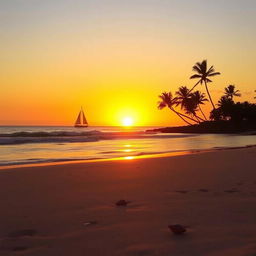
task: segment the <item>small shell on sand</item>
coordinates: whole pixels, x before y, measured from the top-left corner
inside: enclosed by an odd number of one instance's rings
[[[88,226],[97,224],[99,222],[95,221],[90,221],[83,223],[84,226]]]
[[[175,192],[179,193],[184,194],[188,193],[190,191],[184,190],[176,190]]]
[[[130,203],[130,201],[122,200],[120,200],[115,203],[117,207],[118,206],[127,206],[128,203]]]
[[[174,224],[176,225],[170,225],[168,226],[169,228],[174,234],[179,235],[180,235],[186,232],[186,228],[183,226],[179,224]]]
[[[28,247],[22,246],[17,246],[13,248],[12,251],[24,251],[28,249]]]
[[[204,192],[209,192],[209,190],[207,189],[200,189],[197,191]]]
[[[20,230],[12,232],[8,234],[8,237],[13,238],[21,237],[26,236],[34,236],[37,232],[36,230],[32,229],[23,229],[25,230]]]
[[[229,189],[231,190],[226,190],[223,192],[230,193],[235,193],[240,191],[236,189]]]

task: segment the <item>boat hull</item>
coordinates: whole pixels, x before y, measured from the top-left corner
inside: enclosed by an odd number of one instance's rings
[[[89,126],[87,125],[74,125],[75,128],[87,128]]]

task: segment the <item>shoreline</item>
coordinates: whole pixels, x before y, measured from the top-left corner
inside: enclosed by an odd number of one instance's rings
[[[139,159],[128,161],[109,161],[17,168],[0,172],[0,198],[1,202],[0,223],[0,255],[7,256],[16,254],[39,256],[61,255],[65,256],[72,255],[81,256],[85,255],[124,256],[152,255],[171,256],[223,256],[230,255],[239,256],[254,255],[256,251],[255,241],[256,237],[256,178],[255,165],[256,147],[243,148],[237,149],[220,149],[215,151],[170,157]],[[179,237],[171,233],[167,225],[180,224],[187,227],[187,232]],[[130,201],[126,207],[117,207],[115,203],[122,199]]]
[[[230,121],[224,120],[220,120],[218,121],[205,121],[198,124],[189,125],[185,126],[178,126],[158,128],[149,130],[147,131],[166,133],[190,133],[199,134],[197,133],[204,134],[247,134],[256,135],[256,125],[255,121],[242,121],[238,122],[229,120]]]
[[[252,148],[256,148],[256,145],[252,144],[254,145],[249,145],[238,147],[219,147],[207,149],[199,149],[184,151],[169,152],[152,154],[145,154],[130,156],[126,156],[122,157],[99,159],[101,158],[95,159],[74,160],[58,161],[46,162],[40,163],[18,164],[12,164],[0,165],[0,170],[15,169],[29,167],[51,166],[62,165],[78,164],[99,162],[120,161],[126,161],[140,159],[162,158],[165,158],[185,155],[200,154],[210,152],[214,152],[224,150],[232,150],[241,149]]]

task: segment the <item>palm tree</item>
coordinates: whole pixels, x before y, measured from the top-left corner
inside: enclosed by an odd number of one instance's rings
[[[217,109],[213,109],[210,113],[210,119],[213,120],[218,121],[222,119],[223,118],[222,113],[220,108],[215,108]]]
[[[176,94],[176,97],[175,97],[177,104],[176,102],[177,107],[179,104],[182,111],[183,110],[185,109],[186,114],[194,116],[197,120],[199,122],[204,120],[197,116],[196,112],[197,110],[198,104],[195,97],[193,97],[193,94],[189,92],[191,91],[185,86],[181,86],[175,94]]]
[[[239,90],[235,90],[235,85],[229,85],[229,86],[225,88],[225,95],[232,100],[233,100],[233,97],[241,97],[241,93],[239,93]]]
[[[185,119],[186,117],[192,121],[197,122],[196,120],[176,111],[174,108],[174,107],[177,103],[177,101],[173,96],[171,92],[164,92],[158,97],[162,100],[158,102],[158,109],[160,109],[160,110],[166,107],[167,107],[177,115],[185,122],[190,125],[192,124]]]
[[[207,83],[211,82],[213,81],[208,78],[213,76],[220,75],[220,73],[215,71],[214,67],[212,65],[208,70],[207,67],[207,60],[203,60],[200,64],[200,62],[197,62],[193,67],[193,71],[197,72],[189,78],[192,79],[199,79],[199,80],[194,86],[191,90],[192,91],[199,83],[202,84],[204,83],[209,98],[212,105],[213,109],[215,109],[215,107],[208,89]]]
[[[204,101],[205,102],[209,100],[205,97],[205,94],[200,92],[201,91],[196,91],[192,94],[194,98],[194,99],[197,103],[199,109],[205,120],[207,120],[206,116],[205,115],[200,106],[200,105],[204,105]]]
[[[223,117],[227,120],[231,119],[233,110],[234,110],[234,106],[235,104],[233,100],[229,97],[228,98],[225,94],[224,96],[222,96],[218,102],[217,106],[218,106],[221,112]]]
[[[176,97],[175,97],[177,104],[175,105],[180,105],[181,109],[183,110],[186,106],[187,102],[191,96],[190,90],[185,86],[181,86],[181,88],[180,86],[177,92],[175,92]]]
[[[197,103],[192,96],[186,101],[185,108],[185,113],[194,117],[197,119],[198,123],[200,123],[200,119],[202,121],[205,121],[199,117],[196,113],[198,109],[198,107]]]

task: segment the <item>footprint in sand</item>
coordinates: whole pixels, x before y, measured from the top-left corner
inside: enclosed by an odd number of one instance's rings
[[[99,223],[96,221],[87,221],[89,222],[84,222],[83,225],[86,226],[95,225]]]
[[[207,189],[200,189],[197,191],[202,192],[209,192],[209,190]]]
[[[179,193],[184,194],[188,193],[190,191],[184,190],[176,190],[175,192]]]
[[[13,247],[12,250],[13,251],[24,251],[30,248],[23,246],[15,246],[17,247]]]
[[[131,201],[129,201],[121,199],[121,200],[118,201],[114,204],[119,207],[121,207],[119,206],[124,207],[131,203]]]
[[[22,229],[24,230],[20,230],[9,233],[8,236],[10,238],[17,238],[27,236],[33,236],[38,232],[34,229]]]
[[[226,190],[223,192],[230,193],[235,193],[240,191],[236,189],[229,189],[231,190]]]

